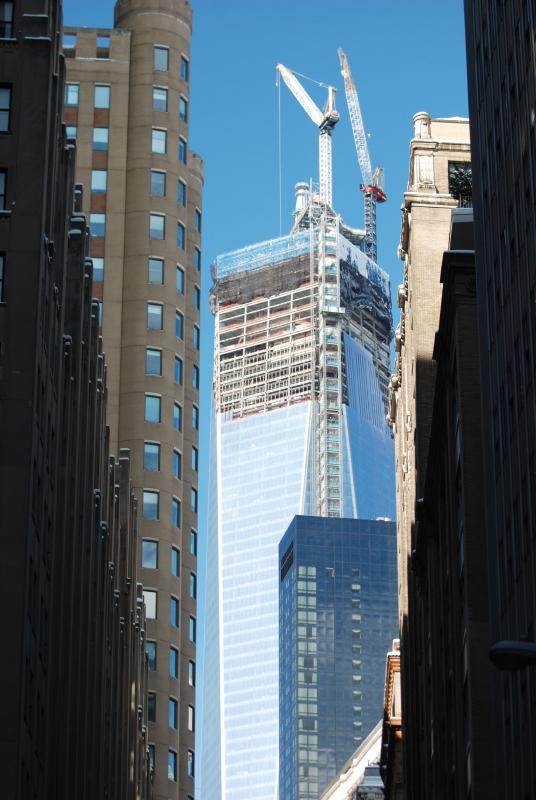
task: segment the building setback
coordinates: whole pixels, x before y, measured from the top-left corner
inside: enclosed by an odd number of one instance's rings
[[[3,657],[0,669],[4,690],[1,718],[2,795],[17,800],[69,797],[85,798],[106,797],[133,800],[150,797],[146,728],[145,614],[135,560],[136,504],[131,490],[128,451],[121,451],[119,462],[109,456],[109,439],[105,421],[106,397],[105,365],[98,332],[98,306],[92,300],[92,263],[87,257],[86,218],[80,213],[81,189],[74,190],[75,150],[66,140],[61,125],[65,64],[61,51],[61,3],[45,2],[37,15],[34,3],[4,3],[0,56],[2,112],[0,122],[1,205],[0,214],[0,479],[0,529]]]
[[[536,635],[536,599],[534,589],[536,566],[536,421],[535,417],[536,345],[536,244],[535,233],[536,166],[535,113],[536,101],[534,32],[536,21],[535,0],[485,3],[465,2],[469,97],[474,173],[476,276],[479,322],[484,458],[484,497],[489,573],[491,627],[490,642],[525,639],[534,643]],[[533,711],[536,706],[536,674],[532,668],[514,674],[494,672],[493,697],[496,748],[489,753],[497,765],[499,796],[534,797],[536,782],[536,721]]]
[[[69,135],[77,140],[77,179],[89,187],[83,203],[91,228],[90,250],[97,279],[95,294],[102,302],[102,335],[109,362],[109,421],[112,446],[130,449],[132,477],[139,505],[138,552],[145,592],[149,664],[149,742],[156,798],[193,798],[195,767],[195,643],[196,637],[199,384],[202,160],[189,149],[191,5],[185,0],[121,0],[115,6],[115,29],[66,28],[65,35],[67,74],[65,121]]]
[[[385,654],[397,628],[396,565],[396,529],[395,522],[296,516],[279,544],[279,728],[279,796],[288,800],[317,800],[356,749],[378,724],[383,700]]]

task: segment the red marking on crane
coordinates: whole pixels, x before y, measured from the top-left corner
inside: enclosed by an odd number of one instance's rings
[[[387,197],[385,193],[379,188],[373,185],[367,185],[362,187],[362,191],[366,194],[372,194],[375,196],[378,203],[382,203],[386,201]]]

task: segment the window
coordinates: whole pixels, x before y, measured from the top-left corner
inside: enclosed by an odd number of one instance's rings
[[[155,671],[157,667],[157,647],[156,642],[150,641],[146,641],[145,649],[148,659],[148,669],[151,671]]]
[[[7,86],[0,86],[0,132],[8,132],[10,129],[11,94],[12,95],[11,87]]]
[[[107,151],[109,142],[109,129],[106,127],[98,127],[93,129],[93,135],[92,144],[93,150],[102,151]]]
[[[201,253],[200,249],[196,247],[194,253],[194,265],[196,270],[199,271],[201,270]]]
[[[174,383],[177,385],[182,385],[183,379],[183,363],[181,358],[175,355],[174,362]]]
[[[181,95],[179,103],[179,117],[183,122],[187,122],[188,116],[188,101]]]
[[[146,619],[157,619],[157,592],[153,590],[143,590],[143,596],[146,609]]]
[[[166,154],[167,150],[167,131],[162,129],[152,128],[152,153],[157,154]]]
[[[190,573],[189,584],[189,595],[191,599],[196,599],[197,587],[197,579],[195,573]]]
[[[171,549],[171,571],[173,576],[178,577],[180,576],[180,552],[177,548],[173,547]]]
[[[181,453],[177,450],[173,450],[172,463],[172,469],[173,477],[177,479],[182,479],[182,457]]]
[[[179,656],[177,649],[171,646],[170,645],[169,654],[169,669],[170,677],[178,678],[178,674]]]
[[[148,692],[147,701],[147,718],[149,722],[156,722],[156,693],[152,692]]]
[[[175,627],[179,627],[179,603],[178,599],[172,596],[170,599],[170,624]]]
[[[158,376],[162,376],[162,352],[156,349],[146,348],[146,365],[145,372],[147,375]]]
[[[189,61],[185,56],[181,55],[180,66],[180,76],[183,81],[188,82],[189,78]]]
[[[165,215],[152,213],[150,215],[150,221],[149,238],[152,240],[164,240],[165,236]]]
[[[192,470],[198,472],[199,452],[197,448],[198,447],[192,446],[191,457],[191,466]]]
[[[194,404],[192,407],[192,428],[195,430],[199,430],[199,408]]]
[[[190,615],[189,620],[189,638],[191,642],[195,643],[196,639],[196,619]]]
[[[0,210],[6,210],[6,190],[7,174],[6,170],[0,170]]]
[[[103,282],[104,276],[104,258],[100,257],[96,257],[92,256],[93,270],[93,281],[99,283]]]
[[[66,126],[66,137],[67,139],[76,140],[77,136],[77,126]]]
[[[177,753],[170,749],[168,753],[168,780],[176,782],[177,780]]]
[[[162,259],[150,257],[148,261],[148,283],[153,284],[162,285],[164,281],[163,282],[164,268],[164,262]]]
[[[171,515],[171,519],[172,523],[175,528],[180,528],[181,522],[181,505],[179,500],[175,498],[172,499]]]
[[[79,85],[72,83],[65,83],[65,105],[69,107],[77,107],[79,103]]]
[[[166,88],[153,87],[152,100],[153,111],[162,112],[167,112],[168,108],[168,92]]]
[[[93,237],[104,237],[106,228],[106,219],[105,214],[99,213],[90,213],[90,235]]]
[[[194,732],[195,730],[195,710],[193,706],[189,704],[188,711],[188,730]]]
[[[155,46],[153,50],[153,65],[155,70],[168,71],[169,65],[169,51],[167,47]]]
[[[158,542],[151,540],[142,539],[142,567],[152,569],[158,569]]]
[[[174,698],[169,698],[168,709],[168,723],[169,727],[173,729],[177,729],[178,725],[178,703]]]
[[[202,219],[201,213],[197,208],[195,211],[194,222],[194,226],[195,232],[200,233],[201,233],[201,229]]]
[[[180,179],[178,180],[177,199],[177,203],[182,206],[186,207],[187,203],[186,198],[186,183]]]
[[[0,2],[0,38],[13,38],[13,2]]]
[[[161,397],[153,395],[145,395],[145,421],[151,423],[161,423]]]
[[[108,109],[110,106],[110,86],[104,85],[95,85],[94,92],[94,107],[97,108]]]
[[[176,338],[183,339],[184,329],[184,318],[182,313],[176,310],[175,325],[175,334]]]
[[[144,470],[151,471],[160,471],[160,444],[149,442],[145,442],[144,445],[144,465],[143,463]]]
[[[193,366],[192,377],[192,387],[195,389],[199,389],[200,379],[200,375],[199,368],[198,366],[194,364]]]
[[[64,50],[70,48],[75,48],[77,41],[77,35],[70,33],[64,33],[63,38],[63,46]]]
[[[196,489],[192,487],[191,490],[191,501],[190,505],[192,513],[197,513],[198,507],[198,493]]]
[[[159,493],[151,490],[143,490],[143,496],[142,515],[143,519],[152,520],[159,520]]]
[[[187,754],[187,773],[189,777],[194,778],[195,776],[195,769],[194,752],[188,749]]]
[[[194,324],[193,331],[193,343],[194,349],[199,351],[200,349],[200,327]]]
[[[155,768],[155,745],[153,744],[148,744],[149,767],[150,771],[154,772]]]
[[[103,307],[102,301],[101,300],[97,300],[97,309],[98,309],[97,313],[98,323],[99,327],[102,327]]]
[[[195,687],[196,681],[196,666],[194,661],[189,660],[188,667],[188,682],[190,686]]]
[[[181,294],[184,294],[185,280],[185,275],[184,271],[181,267],[177,266],[176,269],[176,291]]]
[[[185,249],[186,237],[186,231],[185,227],[182,223],[178,222],[177,225],[177,247],[183,250]]]
[[[163,330],[163,307],[161,304],[147,303],[147,325],[148,329],[159,330]]]
[[[110,34],[98,34],[96,38],[97,52],[97,58],[109,58],[110,38]],[[102,53],[103,50],[109,50],[106,54]]]
[[[175,430],[179,432],[182,431],[182,407],[178,403],[174,403],[173,416],[173,426]]]
[[[194,529],[190,530],[190,554],[194,556],[197,556],[197,533]]]
[[[198,310],[200,309],[200,300],[201,294],[199,286],[195,286],[193,296],[194,308]]]
[[[95,192],[102,193],[106,192],[107,186],[107,170],[92,170],[91,177],[91,191]]]
[[[4,302],[5,298],[4,288],[5,284],[5,254],[1,253],[0,256],[0,303]]]
[[[160,197],[165,197],[166,191],[166,173],[163,171],[151,170],[150,175],[150,195]]]
[[[188,163],[187,162],[187,144],[186,140],[180,137],[179,142],[178,153],[179,161],[184,164]]]

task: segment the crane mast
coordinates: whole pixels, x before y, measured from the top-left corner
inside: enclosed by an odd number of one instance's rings
[[[365,216],[365,248],[368,255],[376,262],[377,256],[376,221],[376,204],[384,202],[387,198],[383,189],[383,169],[379,167],[373,173],[366,138],[364,125],[356,87],[353,80],[348,59],[343,50],[339,47],[338,52],[345,90],[346,99],[357,156],[363,181],[360,187],[364,194]]]

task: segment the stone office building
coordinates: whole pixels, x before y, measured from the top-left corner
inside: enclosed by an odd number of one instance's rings
[[[102,303],[102,335],[109,365],[109,422],[112,447],[130,449],[132,476],[140,508],[138,553],[146,600],[149,665],[149,741],[156,797],[186,800],[194,796],[195,756],[195,721],[198,468],[201,247],[201,194],[203,179],[203,161],[189,148],[191,5],[185,0],[118,0],[113,29],[66,28],[64,41],[67,69],[64,118],[68,133],[77,143],[77,179],[87,186],[83,207],[91,226],[90,252],[96,276],[95,293]]]

